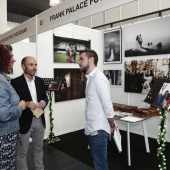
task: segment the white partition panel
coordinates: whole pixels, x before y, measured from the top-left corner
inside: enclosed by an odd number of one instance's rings
[[[16,61],[14,64],[13,69],[13,74],[9,76],[12,78],[14,78],[20,76],[23,72],[22,68],[21,67],[21,61],[23,57],[28,56],[32,56],[36,58],[36,44],[34,43],[26,43],[21,41],[13,44],[12,45],[13,49],[14,57]]]
[[[54,29],[38,35],[37,40],[37,60],[38,66],[37,75],[44,78],[53,78],[54,76],[54,68],[79,68],[78,64],[58,63],[54,63],[53,60],[53,33],[57,36],[76,39],[87,40],[91,40],[91,48],[97,51],[100,57],[101,56],[102,58],[101,43],[101,33],[98,31],[83,27],[74,25],[72,24],[68,24],[55,29]],[[79,99],[75,100],[71,100],[62,102],[55,103],[53,99],[53,107],[54,129],[54,133],[55,135],[59,135],[74,131],[81,129],[83,129],[85,124],[85,99]],[[48,106],[45,111],[46,122],[47,126],[45,133],[45,138],[47,138],[49,133],[49,115]],[[54,100],[54,95],[53,98]]]

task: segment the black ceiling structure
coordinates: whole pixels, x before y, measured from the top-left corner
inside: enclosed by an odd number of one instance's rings
[[[46,10],[51,7],[49,5],[49,0],[7,0],[7,20],[13,22],[17,23],[21,23],[28,19],[33,17]]]

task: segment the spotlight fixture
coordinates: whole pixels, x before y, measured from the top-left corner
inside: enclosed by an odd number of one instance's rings
[[[54,6],[64,1],[62,0],[50,0],[49,6],[50,4],[50,6]]]

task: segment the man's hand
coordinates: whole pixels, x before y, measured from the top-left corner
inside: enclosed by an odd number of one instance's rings
[[[26,102],[26,106],[32,110],[36,109],[37,108],[37,104],[32,101],[28,102]]]
[[[42,108],[44,108],[46,106],[46,102],[43,100],[42,100],[38,103],[37,107]]]
[[[115,122],[110,125],[111,132],[113,132],[116,128],[116,123]]]
[[[113,132],[116,128],[116,122],[115,124],[114,118],[108,118],[108,121],[110,125],[111,132]]]

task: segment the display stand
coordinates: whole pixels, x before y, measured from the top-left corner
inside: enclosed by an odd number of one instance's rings
[[[45,84],[48,97],[49,101],[49,112],[50,110],[49,116],[50,126],[50,130],[48,138],[46,140],[46,144],[50,144],[60,141],[60,139],[56,136],[55,136],[53,132],[54,126],[54,122],[53,124],[54,118],[52,116],[53,111],[52,108],[52,104],[53,100],[52,99],[53,95],[52,97],[53,92],[57,91],[59,84],[54,83],[54,79],[50,78],[44,78],[44,82]],[[58,86],[56,87],[52,86],[55,85],[54,84]]]

